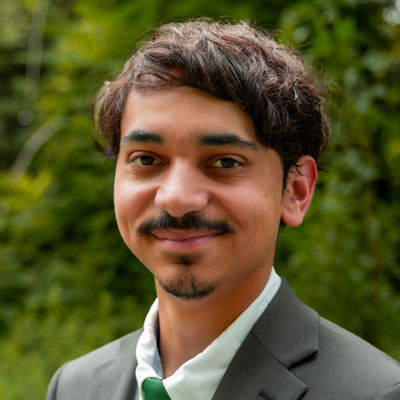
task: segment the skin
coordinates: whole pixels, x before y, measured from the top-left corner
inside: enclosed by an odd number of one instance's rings
[[[200,352],[233,322],[260,293],[267,283],[272,267],[280,219],[293,226],[301,223],[311,200],[317,175],[314,159],[304,155],[299,161],[300,171],[290,171],[284,192],[282,163],[276,151],[264,146],[258,142],[251,119],[234,103],[221,100],[191,87],[182,87],[154,92],[138,93],[132,92],[126,102],[121,122],[121,146],[116,165],[114,198],[117,222],[123,239],[130,249],[154,275],[159,303],[160,337],[160,351],[165,377],[170,376],[180,365]],[[139,232],[141,225],[167,214],[179,222],[190,216],[200,216],[212,222],[218,221],[230,228],[228,232],[217,228],[157,229],[145,234]]]

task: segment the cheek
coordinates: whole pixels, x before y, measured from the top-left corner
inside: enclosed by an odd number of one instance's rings
[[[273,226],[279,224],[281,211],[281,203],[280,196],[275,193],[268,193],[262,188],[247,187],[240,190],[230,191],[229,195],[224,197],[225,206],[229,214],[234,218],[236,223],[242,227],[242,229],[263,229],[266,225]]]
[[[129,223],[135,222],[136,217],[143,216],[145,208],[149,208],[154,202],[152,196],[155,192],[148,184],[141,184],[127,180],[119,179],[116,178],[114,188],[114,204],[117,221],[120,228]]]

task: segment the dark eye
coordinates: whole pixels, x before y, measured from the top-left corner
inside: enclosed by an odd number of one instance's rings
[[[159,164],[161,162],[154,157],[149,155],[142,155],[137,157],[136,157],[130,162],[136,165],[143,166],[151,166]]]
[[[227,158],[223,158],[216,160],[212,165],[218,168],[231,168],[236,167],[241,165],[241,163],[240,163],[236,160],[235,159],[226,157]]]

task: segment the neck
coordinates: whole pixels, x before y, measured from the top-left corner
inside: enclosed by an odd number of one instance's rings
[[[238,291],[230,291],[218,294],[218,289],[207,297],[195,300],[182,299],[174,297],[167,293],[156,283],[156,287],[159,303],[160,343],[160,356],[163,364],[164,378],[173,374],[181,365],[201,352],[235,321],[238,316],[255,300],[264,288],[269,279],[270,271],[261,278],[255,287],[254,282],[244,284],[240,291],[240,296],[237,295]]]

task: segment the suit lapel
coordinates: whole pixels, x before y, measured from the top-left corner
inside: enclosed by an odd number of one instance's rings
[[[306,389],[306,386],[289,372],[281,363],[273,358],[259,342],[255,336],[250,333],[243,345],[239,350],[224,376],[213,397],[213,400],[241,400],[245,399],[258,400],[294,400],[299,399]]]
[[[318,351],[319,318],[317,313],[302,303],[294,294],[285,280],[282,280],[281,287],[263,314],[252,329],[232,361],[215,393],[213,400],[224,400],[228,398],[232,400],[246,399],[273,400],[296,400],[300,398],[308,387],[289,371],[291,366],[298,364]]]
[[[114,356],[95,369],[93,373],[89,395],[89,400],[133,400],[136,389],[135,370],[137,365],[135,351],[138,339],[142,331],[137,331],[120,339],[119,351]]]

